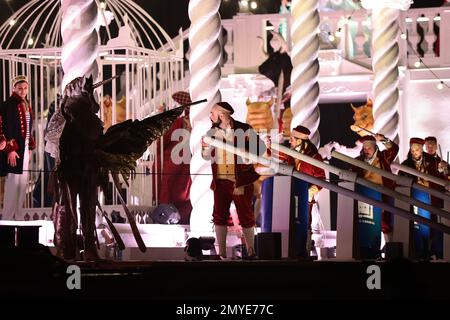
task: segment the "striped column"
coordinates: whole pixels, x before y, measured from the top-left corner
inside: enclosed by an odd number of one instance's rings
[[[192,126],[190,141],[192,156],[190,167],[192,183],[190,194],[191,203],[193,207],[190,223],[192,232],[212,231],[212,224],[213,194],[210,188],[212,177],[210,161],[205,161],[201,156],[201,138],[211,126],[209,115],[212,106],[221,99],[219,88],[221,73],[219,64],[221,56],[221,49],[219,39],[221,28],[221,21],[219,11],[221,0],[190,0],[188,10],[191,23],[189,35],[189,40],[191,53],[189,63],[191,77],[189,87],[190,94],[193,101],[206,98],[208,102],[190,109],[190,118]]]

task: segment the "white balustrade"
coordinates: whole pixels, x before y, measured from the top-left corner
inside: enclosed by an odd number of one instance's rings
[[[409,68],[425,68],[423,63],[418,67],[414,65],[420,58],[429,67],[440,66],[450,63],[450,42],[444,40],[450,40],[450,35],[444,31],[450,27],[450,10],[446,11],[444,6],[437,8],[429,8],[411,9],[406,12],[401,12],[399,24],[402,32],[407,35],[407,39],[401,39],[399,44],[400,48],[400,65],[405,65],[407,60]],[[256,73],[257,67],[266,59],[262,49],[267,50],[267,33],[272,30],[278,32],[280,25],[286,23],[288,37],[287,42],[290,49],[291,47],[290,31],[291,25],[291,16],[287,14],[265,14],[261,15],[239,15],[227,20],[222,20],[223,27],[227,30],[227,40],[224,44],[228,57],[225,63],[227,73],[247,71]],[[361,62],[367,65],[371,64],[371,54],[372,28],[370,18],[370,12],[366,10],[321,12],[320,17],[321,24],[320,33],[321,49],[337,48],[343,51],[343,57]],[[259,38],[263,39],[263,44]]]

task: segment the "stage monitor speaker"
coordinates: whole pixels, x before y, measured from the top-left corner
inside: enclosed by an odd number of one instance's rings
[[[256,235],[255,247],[258,258],[262,260],[281,260],[281,232],[264,232]]]
[[[387,260],[394,259],[398,259],[403,257],[403,243],[399,242],[387,242],[385,245],[385,259]]]
[[[15,226],[5,225],[0,225],[0,247],[14,248],[15,246]]]
[[[17,226],[17,246],[21,248],[33,248],[39,245],[39,228],[42,226]]]

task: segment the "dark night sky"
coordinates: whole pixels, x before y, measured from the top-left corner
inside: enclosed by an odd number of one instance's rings
[[[176,36],[180,27],[184,29],[188,28],[190,24],[188,14],[188,8],[189,0],[135,0],[136,3],[145,8],[156,21],[167,31],[170,36]],[[12,12],[11,8],[15,11],[30,0],[0,0],[0,23],[3,23]],[[239,0],[229,0],[227,1],[222,1],[222,3],[220,11],[222,18],[231,18],[236,10],[237,2]],[[260,4],[260,13],[272,13],[277,12],[281,0],[257,0]],[[415,0],[412,7],[429,7],[441,5],[444,0]]]

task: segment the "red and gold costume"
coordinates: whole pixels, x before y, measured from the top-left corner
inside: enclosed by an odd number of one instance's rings
[[[14,92],[1,106],[0,115],[1,120],[0,127],[0,136],[3,136],[7,143],[5,147],[0,154],[0,176],[6,176],[5,185],[3,219],[8,220],[14,219],[22,208],[25,196],[28,179],[28,168],[30,156],[30,151],[35,149],[35,141],[32,134],[32,126],[33,122],[32,111],[28,100],[22,98]],[[17,76],[13,81],[13,87],[23,82],[28,83],[26,76]],[[13,152],[17,153],[15,166],[10,165],[8,159]]]
[[[213,148],[211,149],[203,150],[203,156],[205,159],[214,158],[218,160],[211,163],[213,178],[211,188],[214,192],[214,200],[213,221],[215,225],[226,226],[228,221],[230,205],[233,200],[235,204],[240,223],[243,228],[250,228],[255,226],[255,219],[252,206],[253,188],[253,184],[259,177],[252,164],[245,164],[234,154]],[[217,130],[214,136],[225,141],[231,142],[237,145],[237,139],[234,133],[237,129],[242,131],[253,130],[250,125],[234,120],[231,122],[231,130]],[[248,135],[246,137],[246,144],[249,140]]]
[[[390,166],[398,154],[399,148],[397,144],[389,140],[385,140],[383,143],[387,149],[380,151],[376,146],[376,139],[372,136],[364,136],[359,141],[364,144],[371,143],[375,145],[375,151],[373,155],[370,159],[366,159],[363,153],[358,157],[356,159],[367,163],[373,166],[389,172],[391,172]],[[386,187],[392,189],[394,188],[394,182],[373,172],[357,167],[353,167],[351,170],[357,172],[358,176],[368,180],[376,184],[385,186]],[[381,228],[382,232],[386,234],[392,232],[392,228],[393,226],[391,213],[382,210]],[[389,203],[389,198],[383,194],[382,198],[384,202]]]

